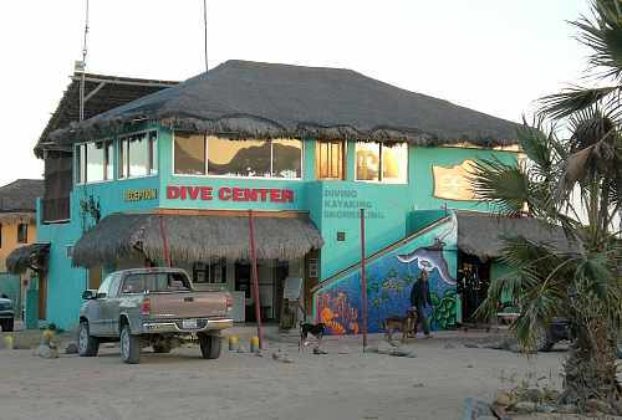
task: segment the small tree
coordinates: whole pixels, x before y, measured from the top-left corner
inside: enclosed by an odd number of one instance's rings
[[[571,134],[565,138],[559,138],[554,127],[546,135],[541,119],[532,127],[525,125],[518,134],[521,147],[529,159],[525,165],[511,166],[495,160],[484,160],[476,164],[473,180],[478,197],[494,202],[499,212],[507,216],[537,218],[549,229],[563,229],[568,239],[568,245],[532,242],[520,237],[507,238],[502,260],[513,269],[511,273],[490,286],[488,297],[480,309],[480,313],[492,313],[504,292],[510,292],[521,303],[521,314],[513,325],[513,330],[524,347],[533,347],[538,335],[557,315],[569,318],[575,339],[566,358],[564,393],[564,401],[582,404],[590,398],[610,400],[621,398],[620,389],[616,379],[615,349],[622,313],[622,284],[619,271],[622,254],[617,225],[622,204],[622,107],[620,102],[622,70],[622,0],[593,0],[592,5],[593,16],[573,22],[580,32],[579,39],[593,51],[589,61],[600,82],[610,81],[610,86],[591,88],[577,87],[543,98],[540,118],[548,118],[552,125],[563,124]]]

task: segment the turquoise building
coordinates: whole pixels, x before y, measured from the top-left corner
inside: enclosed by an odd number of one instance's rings
[[[430,271],[435,304],[431,314],[435,328],[448,328],[463,318],[467,291],[458,287],[464,267],[477,271],[484,287],[503,268],[459,250],[460,220],[489,212],[489,204],[477,201],[467,177],[473,161],[487,157],[513,163],[519,159],[514,123],[389,85],[348,70],[236,61],[229,61],[206,73],[178,84],[163,82],[147,95],[45,135],[39,151],[46,164],[46,193],[38,205],[37,243],[50,243],[47,270],[40,273],[40,284],[45,284],[47,306],[45,320],[67,329],[76,325],[83,290],[98,287],[105,274],[118,269],[171,264],[186,269],[199,289],[229,289],[234,295],[236,320],[253,321],[249,257],[249,210],[255,223],[262,318],[277,321],[287,312],[283,297],[288,277],[301,279],[301,299],[307,315],[325,321],[334,333],[356,333],[360,328],[360,209],[364,209],[368,266],[369,330],[378,330],[382,317],[405,310],[410,287],[422,269]]]

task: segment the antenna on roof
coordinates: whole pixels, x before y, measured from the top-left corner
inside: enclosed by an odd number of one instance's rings
[[[86,8],[85,23],[83,40],[82,53],[82,60],[75,63],[74,71],[81,73],[80,87],[79,98],[79,121],[83,121],[84,119],[85,78],[86,64],[86,59],[88,50],[87,47],[87,37],[89,29],[89,0],[86,0]]]
[[[207,35],[207,0],[203,0],[204,30],[204,48],[205,68],[206,73],[208,70],[208,56]]]

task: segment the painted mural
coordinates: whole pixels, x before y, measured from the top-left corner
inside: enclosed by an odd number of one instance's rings
[[[412,235],[406,240],[371,257],[367,263],[368,332],[381,332],[383,319],[393,315],[403,316],[410,305],[410,293],[422,270],[429,272],[430,291],[432,300],[432,307],[425,310],[432,330],[446,329],[452,327],[456,322],[457,225],[455,216],[451,214]],[[314,299],[315,316],[318,322],[324,322],[331,334],[356,334],[360,332],[362,324],[362,305],[360,289],[360,268],[353,268],[334,278],[328,280],[315,292]]]

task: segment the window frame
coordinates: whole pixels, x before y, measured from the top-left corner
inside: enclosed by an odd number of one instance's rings
[[[225,257],[216,261],[207,263],[201,262],[194,262],[192,268],[192,283],[200,285],[227,285],[227,266]],[[221,280],[220,282],[212,281],[212,271],[215,278],[216,270],[220,270]],[[205,281],[198,281],[198,273],[203,273]]]
[[[382,142],[370,142],[356,141],[354,147],[354,181],[357,182],[378,184],[395,185],[407,185],[409,182],[409,168],[410,162],[408,142],[395,142],[398,143],[402,143],[406,144],[406,179],[402,182],[389,182],[384,180],[383,171],[383,149],[391,147],[386,145]],[[379,146],[378,163],[378,180],[367,180],[358,178],[357,163],[357,148],[356,146],[360,143],[375,143]]]
[[[18,223],[17,226],[16,239],[16,243],[19,244],[27,244],[28,242],[28,223]],[[23,238],[22,236],[22,232],[25,236]],[[22,226],[23,227],[23,233],[22,231]]]
[[[74,184],[78,185],[97,184],[114,181],[115,155],[116,148],[114,139],[110,138],[105,138],[105,139],[83,142],[75,144],[74,153],[74,167],[75,171],[74,176]],[[88,171],[87,167],[88,159],[88,144],[103,143],[102,152],[103,156],[102,163],[102,179],[95,181],[89,181],[87,175]],[[110,162],[112,166],[112,178],[108,180],[107,173],[107,159],[109,158],[106,146],[107,144],[111,144],[113,153]]]
[[[154,128],[135,131],[117,136],[115,149],[117,157],[116,176],[116,181],[124,181],[134,179],[141,179],[159,176],[159,166],[160,155],[158,146],[159,144],[159,131]],[[129,137],[140,135],[145,133],[147,144],[147,174],[143,175],[138,175],[132,176],[129,170],[130,166]],[[154,173],[153,165],[154,160],[158,164]],[[155,132],[155,136],[152,140],[150,134]],[[154,157],[153,153],[154,145],[156,152]],[[125,141],[126,147],[122,147]]]
[[[288,178],[269,176],[270,177],[260,176],[247,176],[225,175],[217,175],[209,174],[209,146],[208,137],[213,136],[205,134],[188,132],[189,133],[203,136],[205,155],[204,174],[179,174],[175,172],[175,150],[176,132],[174,131],[172,136],[173,140],[171,150],[172,161],[171,168],[171,175],[177,177],[193,177],[206,178],[229,179],[243,179],[258,180],[281,181],[293,181],[297,182],[304,181],[305,159],[305,140],[294,138],[257,139],[247,139],[252,140],[265,141],[270,142],[270,174],[274,172],[273,163],[274,165],[274,154],[272,144],[272,140],[295,140],[300,141],[301,145],[300,152],[301,161],[300,177],[296,178]],[[246,141],[244,140],[235,140],[217,136],[212,137],[223,138],[232,141]]]
[[[324,140],[316,139],[315,142],[316,143],[314,159],[315,159],[315,177],[317,180],[328,181],[343,181],[347,179],[347,140]],[[320,173],[319,166],[320,159],[318,159],[319,150],[322,144],[327,144],[332,145],[338,142],[341,147],[341,177],[322,177]]]

